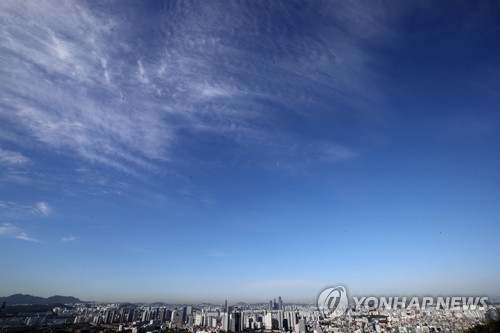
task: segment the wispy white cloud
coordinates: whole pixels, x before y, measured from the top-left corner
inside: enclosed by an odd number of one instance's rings
[[[0,234],[1,236],[10,237],[21,240],[35,242],[41,242],[41,241],[31,237],[25,232],[17,226],[13,224],[9,223],[3,223],[0,227]]]
[[[201,84],[197,89],[198,89],[201,95],[201,96],[209,98],[218,97],[227,97],[232,95],[231,89],[226,87],[214,85],[205,84]]]
[[[137,62],[138,66],[139,76],[139,80],[144,84],[149,84],[150,82],[148,77],[146,73],[141,60],[138,60]]]
[[[19,219],[30,218],[34,216],[40,216],[47,217],[53,214],[54,210],[47,202],[43,201],[36,202],[34,205],[29,205],[16,202],[12,201],[0,201],[0,217],[12,219]]]
[[[152,31],[143,31],[129,20],[126,7],[118,11],[98,12],[82,3],[48,1],[36,2],[2,1],[0,16],[4,23],[0,49],[1,70],[0,120],[11,125],[11,131],[1,139],[28,147],[36,146],[115,169],[139,177],[144,172],[161,172],[165,162],[177,159],[176,151],[184,133],[218,135],[254,153],[264,149],[277,152],[302,138],[280,124],[292,112],[313,120],[316,116],[314,112],[304,112],[306,105],[327,112],[344,104],[355,108],[380,98],[372,84],[375,76],[362,45],[362,40],[386,34],[384,10],[367,10],[362,6],[343,4],[313,9],[327,14],[337,26],[312,24],[304,34],[289,30],[294,18],[285,19],[282,31],[272,26],[255,27],[253,12],[269,17],[262,22],[273,22],[273,16],[285,9],[284,4],[277,2],[268,8],[250,4],[223,9],[231,11],[231,15],[220,16],[217,5],[186,3],[169,6],[169,11],[151,20],[159,25],[151,38],[163,42],[153,46],[139,40],[135,36]],[[350,148],[332,138],[328,155],[331,162],[338,162],[356,156],[349,153]],[[20,154],[8,156],[0,151],[0,163],[27,163],[29,159]],[[332,122],[337,119],[332,111]]]
[[[0,148],[0,164],[9,165],[23,165],[28,164],[32,161],[27,157],[19,152],[11,151]]]
[[[348,147],[339,144],[331,143],[326,143],[318,146],[320,156],[326,161],[330,161],[333,162],[347,160],[355,157],[358,154],[354,150]]]
[[[131,89],[125,92],[122,85],[111,85],[113,73],[122,71],[121,65],[111,65],[106,59],[114,58],[114,53],[124,51],[120,48],[110,48],[111,42],[115,37],[110,29],[116,25],[112,20],[97,18],[89,9],[76,4],[47,2],[34,4],[11,2],[2,2],[2,19],[12,22],[5,28],[5,38],[0,42],[2,62],[8,65],[3,67],[3,92],[0,96],[0,118],[13,123],[17,129],[10,139],[29,146],[34,140],[44,144],[48,148],[78,156],[92,163],[101,163],[126,172],[131,172],[136,168],[152,167],[151,159],[161,159],[170,141],[171,132],[167,126],[162,125],[161,114],[144,105],[142,99],[147,97],[148,91],[134,92],[139,82],[131,82]]]
[[[31,181],[31,177],[25,172],[20,172],[17,170],[7,170],[4,174],[0,175],[0,181],[5,184],[10,183],[12,183],[18,185],[28,185]]]
[[[9,223],[2,223],[4,224],[0,225],[0,235],[8,235],[18,231],[18,228],[13,225]]]
[[[31,237],[26,233],[25,232],[21,232],[19,235],[15,236],[15,238],[20,240],[32,242],[40,242],[40,240],[35,239]]]
[[[103,73],[106,83],[109,84],[111,83],[111,81],[109,73],[107,69],[107,60],[105,58],[101,58],[101,65],[103,69]]]
[[[50,216],[53,211],[52,207],[46,202],[44,201],[40,201],[35,204],[36,209],[41,215],[46,216]]]
[[[62,237],[61,240],[63,242],[72,242],[77,240],[78,238],[74,236],[64,236],[66,237]]]

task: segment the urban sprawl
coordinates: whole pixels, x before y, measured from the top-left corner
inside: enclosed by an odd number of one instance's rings
[[[8,316],[4,314],[0,317],[0,332],[55,331],[63,329],[78,332],[116,331],[137,333],[175,331],[198,333],[241,332],[245,331],[307,333],[337,333],[394,332],[399,333],[462,332],[466,329],[490,319],[498,319],[498,310],[493,306],[459,306],[451,308],[436,306],[423,309],[390,308],[384,309],[361,308],[349,307],[341,317],[330,318],[328,313],[321,311],[316,305],[284,304],[280,296],[277,301],[273,300],[267,303],[249,305],[242,303],[231,306],[226,302],[222,305],[203,304],[199,305],[171,305],[139,306],[131,304],[105,304],[85,303],[68,306],[58,306],[46,312],[22,312]]]

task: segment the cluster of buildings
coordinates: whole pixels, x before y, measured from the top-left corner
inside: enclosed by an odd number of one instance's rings
[[[368,332],[379,333],[385,332],[404,333],[460,332],[487,319],[498,319],[498,311],[493,307],[461,307],[446,309],[436,307],[423,310],[385,309],[378,310],[359,308],[349,308],[343,316],[331,318],[315,306],[305,305],[285,305],[279,296],[278,301],[272,300],[268,303],[252,305],[240,304],[236,306],[228,306],[227,301],[221,306],[208,305],[196,306],[187,305],[181,306],[137,306],[130,304],[77,304],[71,307],[56,307],[49,313],[31,313],[27,315],[0,319],[0,332],[47,331],[63,327],[99,327],[106,326],[116,331],[137,333],[160,332],[171,330],[195,333],[208,333],[254,331],[301,333],[364,333]]]
[[[325,318],[317,323],[321,324],[316,329],[317,333],[328,332],[343,333],[347,332],[360,333],[370,332],[379,333],[385,332],[404,333],[425,333],[440,332],[457,333],[465,331],[466,329],[490,319],[498,319],[498,313],[496,307],[489,307],[473,306],[469,307],[464,306],[445,309],[437,307],[431,307],[424,310],[410,309],[384,309],[374,310],[363,308],[357,309],[351,308],[346,311],[345,315],[334,319]]]
[[[202,306],[194,307],[189,305],[183,306],[162,306],[124,307],[118,304],[91,306],[87,304],[77,306],[71,310],[57,308],[53,309],[60,316],[74,315],[74,324],[120,324],[119,329],[123,331],[130,330],[134,332],[152,332],[156,330],[175,329],[185,329],[190,331],[201,330],[216,332],[222,331],[227,332],[241,332],[247,330],[276,330],[287,332],[307,333],[307,320],[312,314],[308,307],[296,305],[284,307],[283,301],[280,296],[277,301],[272,299],[269,304],[228,306],[227,301],[221,306]]]

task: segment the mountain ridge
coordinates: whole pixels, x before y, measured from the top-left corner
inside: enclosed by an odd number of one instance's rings
[[[4,297],[0,297],[0,303],[6,302],[7,305],[22,304],[34,304],[38,305],[47,304],[61,304],[80,303],[84,302],[75,297],[71,296],[67,296],[55,295],[47,298],[25,294],[17,293],[19,294],[15,294],[8,296]]]

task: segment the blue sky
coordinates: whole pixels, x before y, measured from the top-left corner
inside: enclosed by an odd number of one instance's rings
[[[453,1],[312,1],[166,1],[87,1],[0,1],[0,23],[0,295],[27,293],[43,296],[60,294],[98,301],[265,301],[281,295],[285,301],[313,301],[323,288],[343,283],[354,294],[414,295],[469,294],[499,296],[500,206],[500,84],[500,5],[492,1],[471,2]]]

